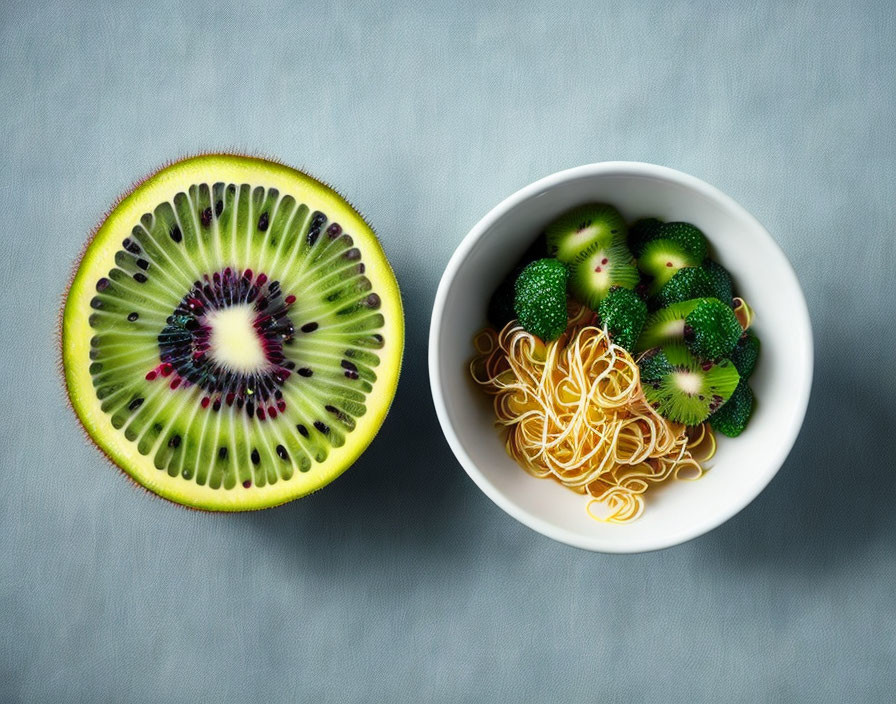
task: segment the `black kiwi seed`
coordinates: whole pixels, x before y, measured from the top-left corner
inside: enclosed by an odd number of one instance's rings
[[[379,308],[381,304],[381,300],[377,293],[370,293],[365,300],[365,304],[370,308],[374,309]]]
[[[146,271],[149,267],[149,263],[146,259],[138,258],[135,262],[136,266]]]
[[[317,322],[311,322],[304,325],[299,329],[304,333],[309,333],[314,331],[318,329],[319,325]]]
[[[139,397],[131,401],[132,402],[128,405],[129,410],[133,411],[140,407],[144,401],[144,399]]]
[[[223,460],[226,459],[227,455],[227,447],[223,446],[219,448],[219,452],[218,453],[219,459]]]
[[[276,445],[276,451],[277,455],[283,460],[288,460],[289,456],[286,448],[282,445]]]
[[[223,203],[220,199],[216,201],[215,208],[215,214],[216,216],[220,216],[223,210]]]
[[[134,254],[138,254],[141,250],[138,244],[134,242],[129,238],[125,238],[122,243],[123,248],[128,251]]]
[[[337,238],[342,232],[341,226],[337,223],[332,223],[326,230],[327,235],[332,239]]]
[[[267,230],[269,225],[269,217],[267,212],[263,212],[259,218],[258,223],[258,229],[263,232]]]
[[[144,283],[147,281],[147,277],[142,273],[138,272],[133,275],[133,278],[139,283]]]
[[[110,279],[103,277],[98,280],[96,284],[96,291],[100,292],[104,291],[110,284]]]
[[[169,232],[169,236],[174,242],[178,243],[182,241],[182,233],[178,225],[174,224]]]
[[[344,253],[343,257],[348,260],[353,261],[357,260],[361,258],[361,253],[359,249],[355,248],[351,248]]]
[[[304,437],[309,437],[309,432],[307,428],[302,424],[298,424],[296,427],[299,433]]]
[[[90,307],[98,310],[103,308],[103,300],[97,297],[93,297],[90,302]]]
[[[127,317],[128,321],[133,322],[137,320],[139,316],[137,312],[131,312]]]
[[[212,217],[212,211],[210,207],[206,207],[201,213],[201,223],[203,227],[207,227],[210,225]]]
[[[250,488],[252,483],[250,479],[247,479],[242,482],[242,486],[247,489]]]
[[[179,447],[181,441],[181,437],[175,433],[170,439],[168,443],[169,447],[175,448]]]
[[[313,371],[311,369],[307,368],[301,368],[297,370],[298,374],[303,377],[310,377],[313,375]]]
[[[314,421],[314,427],[320,432],[324,434],[329,434],[330,430],[329,426],[328,426],[320,421]]]
[[[347,360],[341,360],[341,366],[346,370],[356,372],[358,371],[355,364]]]
[[[250,458],[253,464],[258,465],[260,462],[260,456],[257,449],[253,449],[251,453]]]

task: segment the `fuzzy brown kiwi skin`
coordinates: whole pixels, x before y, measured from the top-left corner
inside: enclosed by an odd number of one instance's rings
[[[66,403],[78,421],[79,428],[88,441],[99,451],[103,458],[134,486],[143,492],[165,503],[200,513],[219,515],[263,511],[289,503],[291,499],[267,506],[245,509],[237,512],[217,511],[180,503],[157,494],[138,482],[109,457],[105,451],[88,432],[72,404],[65,378],[64,345],[64,310],[74,279],[86,253],[104,223],[120,204],[145,182],[164,169],[187,160],[205,156],[230,156],[260,159],[299,171],[337,193],[357,214],[379,240],[376,230],[359,209],[343,194],[329,182],[317,177],[304,168],[290,166],[278,158],[259,152],[212,150],[192,152],[178,158],[167,160],[154,170],[146,173],[131,184],[129,188],[119,194],[93,227],[71,267],[67,283],[61,294],[61,301],[58,307],[56,330],[56,364]],[[328,483],[307,493],[304,497],[309,496],[339,479],[346,472],[342,472]],[[404,355],[400,356],[396,379],[396,389],[400,379]],[[396,289],[401,296],[396,277]]]

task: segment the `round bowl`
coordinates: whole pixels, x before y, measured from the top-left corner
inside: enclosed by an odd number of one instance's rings
[[[514,518],[550,538],[588,550],[617,553],[649,551],[675,545],[710,531],[747,506],[775,476],[795,442],[807,408],[812,378],[813,352],[810,318],[799,282],[787,258],[763,226],[733,199],[701,180],[675,170],[646,163],[604,162],[557,172],[518,191],[493,208],[468,233],[448,263],[434,300],[429,343],[429,372],[434,403],[445,437],[461,465],[486,495]],[[648,216],[692,222],[707,234],[714,257],[731,272],[737,291],[755,311],[754,328],[763,343],[760,360],[751,382],[757,400],[754,414],[742,436],[732,439],[719,436],[719,446],[706,474],[697,481],[671,481],[647,489],[645,510],[637,520],[624,524],[601,523],[588,515],[585,498],[555,482],[530,476],[505,453],[490,400],[469,378],[473,335],[486,325],[485,311],[490,295],[505,274],[550,221],[568,209],[591,200],[613,203],[629,221]]]

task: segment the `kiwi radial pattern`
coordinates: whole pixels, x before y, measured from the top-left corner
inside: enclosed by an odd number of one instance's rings
[[[112,210],[86,248],[68,291],[62,319],[62,360],[70,402],[91,439],[133,480],[164,498],[198,509],[232,511],[256,509],[281,504],[322,487],[351,465],[375,436],[391,404],[400,371],[404,331],[400,294],[393,272],[371,227],[337,192],[299,171],[264,159],[232,155],[203,155],[172,164],[143,181]]]

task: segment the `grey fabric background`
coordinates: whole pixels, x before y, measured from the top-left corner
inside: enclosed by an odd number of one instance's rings
[[[888,3],[537,2],[453,3],[59,2],[4,2],[0,8],[0,273],[2,440],[0,453],[0,702],[510,701],[615,702],[895,701],[896,689],[896,482],[894,478],[894,216],[896,212],[896,16]],[[553,543],[511,520],[480,493],[451,456],[432,411],[425,360],[430,307],[442,269],[462,236],[498,199],[554,170],[606,159],[646,160],[686,170],[728,191],[764,223],[789,255],[806,289],[818,346],[814,396],[801,437],[783,470],[756,502],[713,534],[659,553],[625,557],[591,554]],[[171,157],[222,147],[274,155],[337,184],[377,226],[403,287],[409,327],[404,371],[393,410],[376,441],[355,467],[320,494],[273,511],[228,517],[187,512],[131,486],[84,440],[59,384],[54,333],[61,293],[87,233],[122,188]]]

